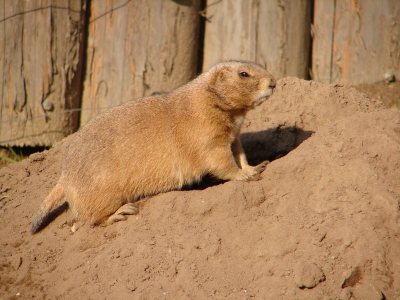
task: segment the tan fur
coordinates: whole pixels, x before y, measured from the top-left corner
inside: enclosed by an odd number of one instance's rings
[[[91,224],[109,223],[125,219],[125,214],[134,214],[138,211],[131,203],[142,197],[176,189],[200,180],[204,175],[209,174],[224,180],[256,180],[265,168],[267,161],[255,167],[248,165],[239,137],[242,123],[247,111],[262,103],[271,95],[276,83],[275,79],[261,66],[252,62],[230,61],[217,65],[194,80],[172,92],[153,96],[124,104],[96,117],[78,132],[65,155],[63,162],[62,174],[56,186],[44,202],[33,222],[31,230],[33,234],[41,227],[44,220],[52,210],[66,200],[79,218]]]

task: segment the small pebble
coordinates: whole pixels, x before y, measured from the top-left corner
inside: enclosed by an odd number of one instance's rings
[[[395,76],[393,72],[389,71],[385,73],[384,76],[386,81],[390,83],[390,82],[394,82],[395,80]]]
[[[128,290],[130,290],[132,292],[136,291],[137,287],[137,286],[133,284],[133,285],[128,286]]]
[[[42,105],[44,110],[48,111],[52,111],[54,108],[54,106],[52,102],[51,101],[46,99],[47,100],[43,101]]]
[[[323,233],[322,233],[320,237],[318,239],[319,242],[322,242],[322,239],[323,241],[326,236],[326,232],[325,232]]]

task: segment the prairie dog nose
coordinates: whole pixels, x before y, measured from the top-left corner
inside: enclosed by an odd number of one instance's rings
[[[271,75],[269,86],[270,88],[274,89],[276,86],[276,79]]]

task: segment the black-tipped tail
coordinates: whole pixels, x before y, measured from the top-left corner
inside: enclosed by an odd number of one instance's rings
[[[34,234],[42,229],[43,226],[42,226],[46,217],[47,216],[43,213],[45,212],[41,210],[39,211],[38,211],[32,223],[31,228],[31,234]]]
[[[31,234],[34,234],[40,231],[67,209],[68,209],[68,204],[69,203],[65,202],[63,204],[52,211],[48,214],[45,214],[43,210],[39,210],[36,215],[32,223],[30,231],[31,231]]]
[[[64,192],[62,186],[59,181],[47,197],[41,206],[34,219],[32,223],[31,229],[31,233],[33,234],[39,231],[45,227],[51,221],[65,210],[67,206],[64,205]]]

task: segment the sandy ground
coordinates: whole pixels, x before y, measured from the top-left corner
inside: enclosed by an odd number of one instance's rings
[[[385,109],[382,103],[371,99],[349,87],[313,83],[294,78],[286,78],[279,81],[275,94],[263,105],[250,113],[243,127],[242,140],[250,162],[254,164],[265,159],[272,160],[258,182],[229,182],[193,189],[160,194],[142,203],[140,214],[108,227],[81,226],[75,233],[70,232],[73,215],[67,210],[36,235],[29,234],[30,223],[40,204],[58,180],[62,156],[71,139],[67,138],[57,144],[49,151],[34,154],[22,162],[0,169],[0,299],[294,299],[400,299],[400,225],[399,221],[400,199],[400,110]]]

